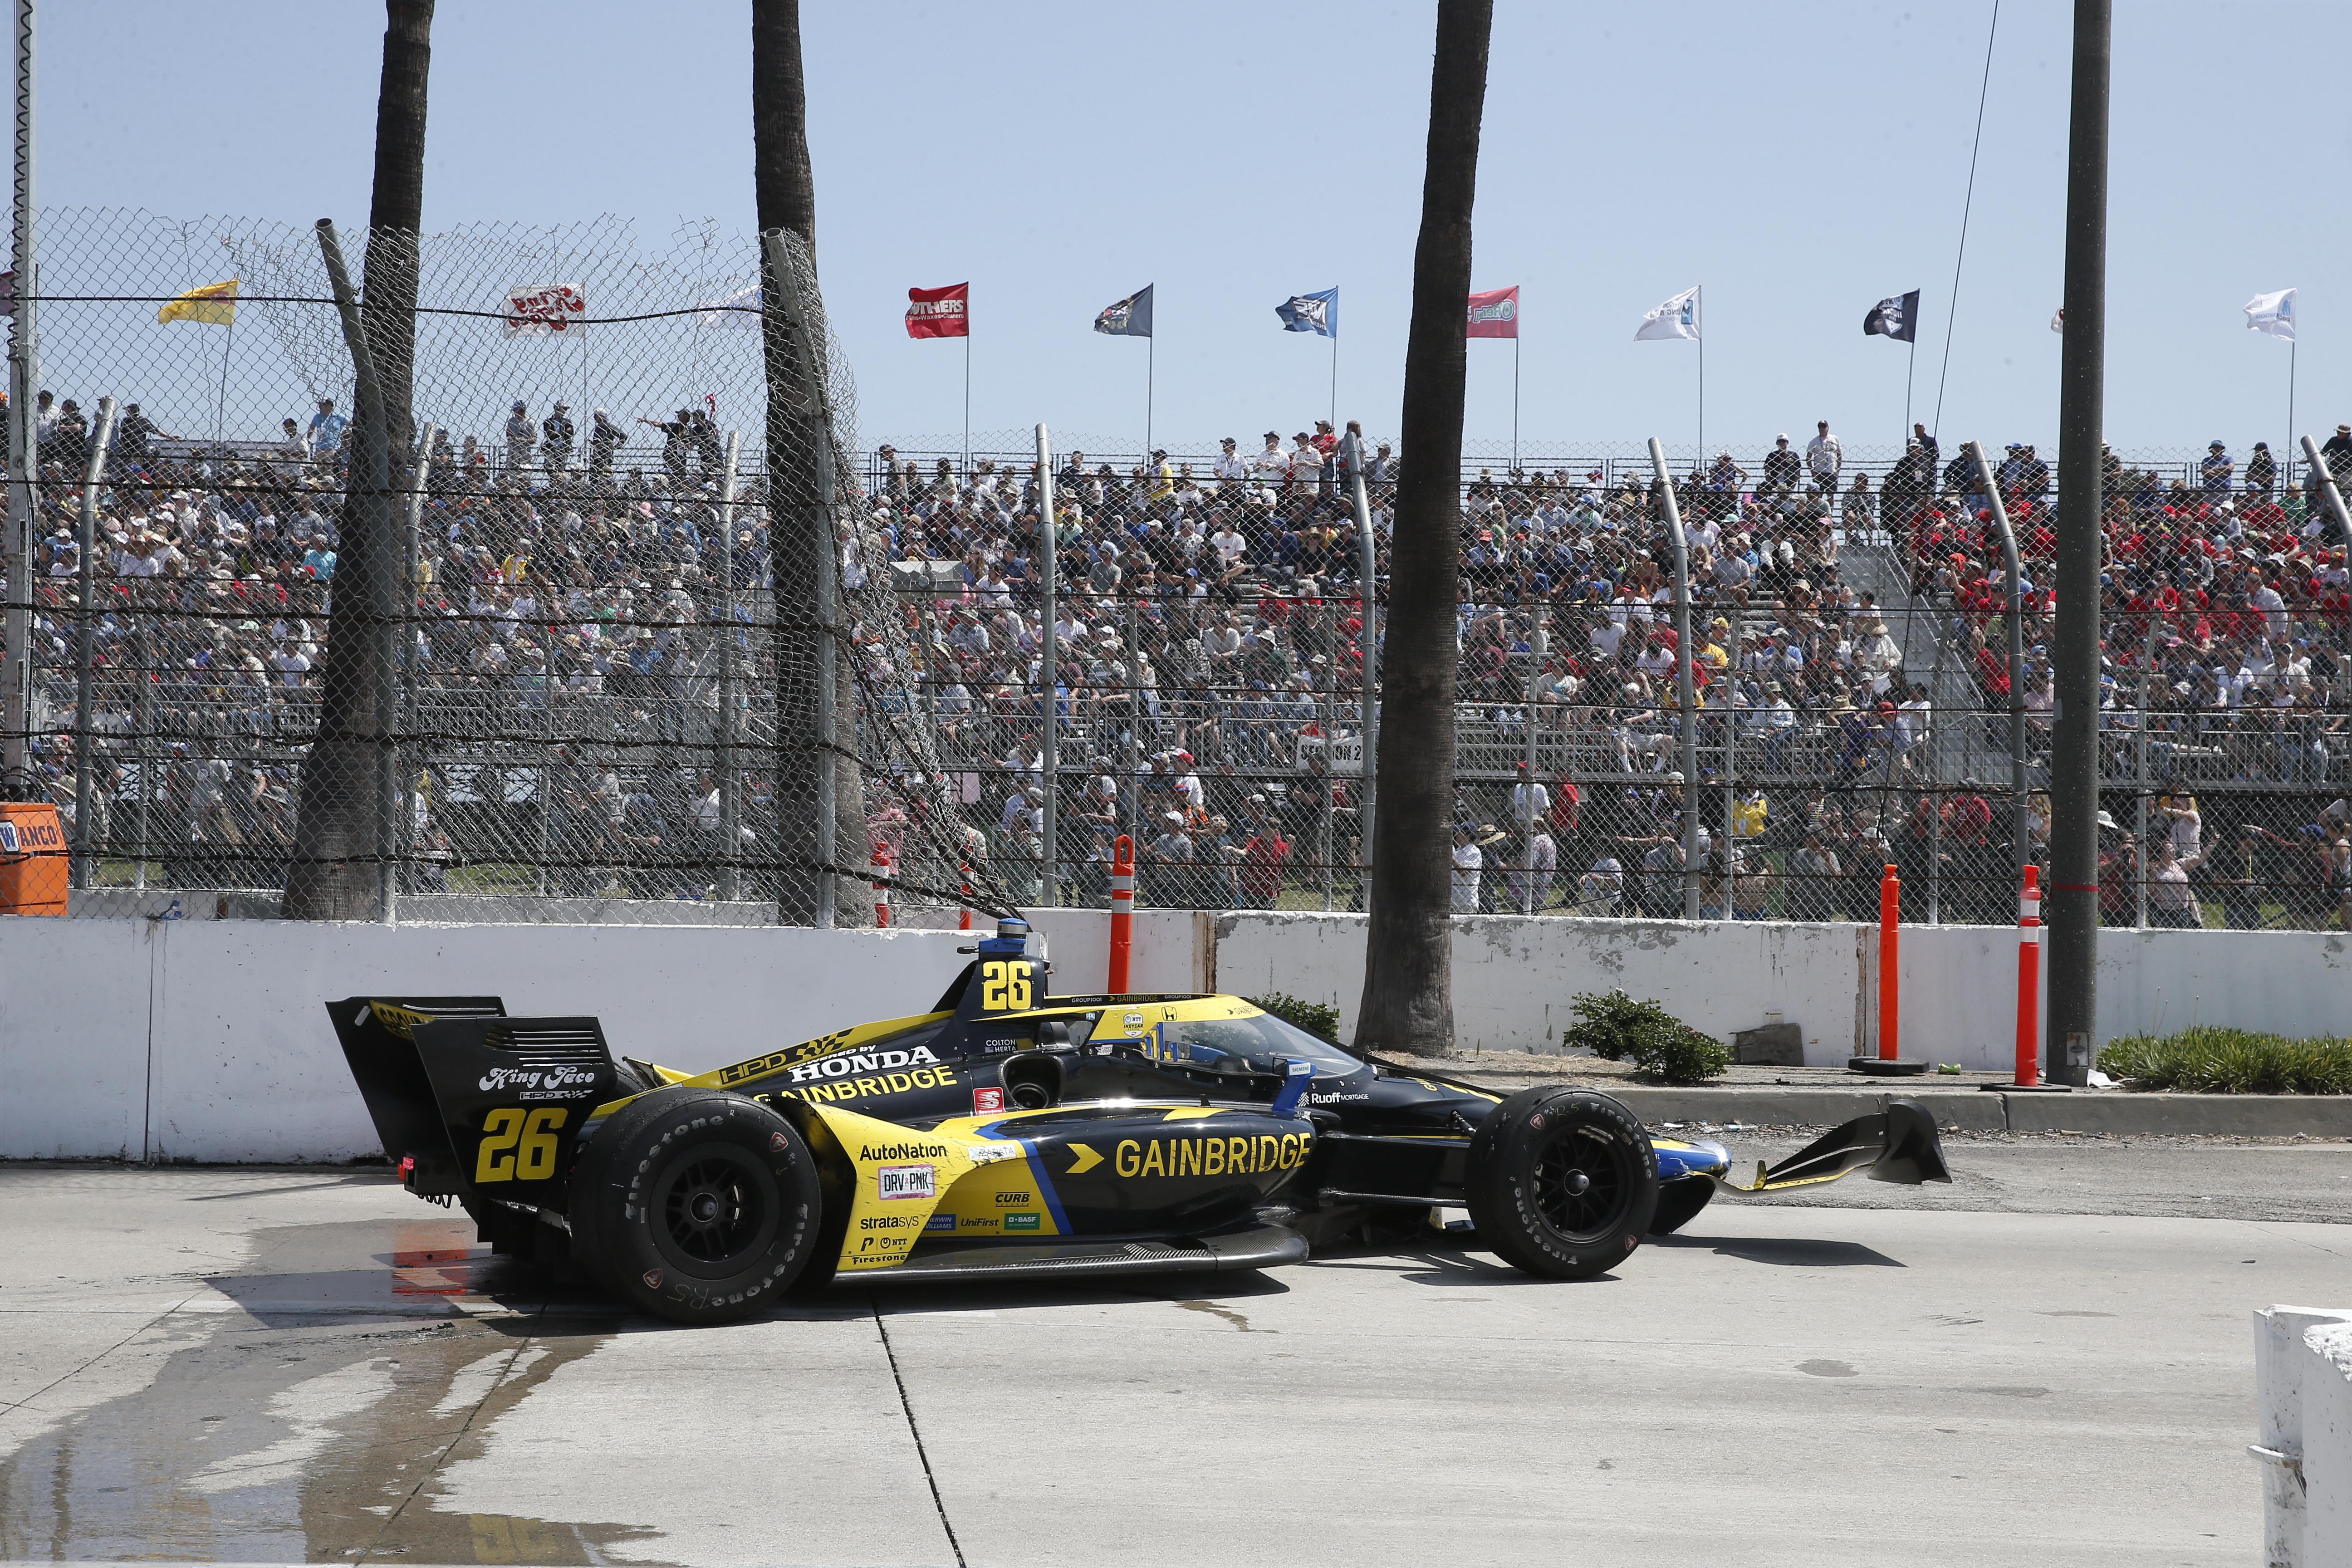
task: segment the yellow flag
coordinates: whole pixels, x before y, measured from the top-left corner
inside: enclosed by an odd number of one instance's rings
[[[182,294],[162,307],[157,313],[159,323],[183,320],[211,324],[233,324],[239,280],[233,279],[224,282],[203,286]]]

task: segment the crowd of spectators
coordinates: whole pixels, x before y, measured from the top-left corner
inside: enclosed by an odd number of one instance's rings
[[[1676,482],[1688,532],[1698,777],[1684,778],[1671,554],[1654,486],[1591,469],[1466,474],[1461,538],[1455,907],[1671,915],[1684,907],[1685,812],[1698,814],[1700,909],[1726,918],[1867,918],[1884,864],[1937,893],[1941,919],[2007,919],[2014,843],[2007,799],[1930,769],[1938,727],[1976,723],[2005,745],[2005,580],[1982,485],[1925,431],[1874,484],[1822,423],[1801,447],[1782,437],[1748,470],[1726,452]],[[1132,842],[1147,902],[1195,908],[1361,903],[1364,843],[1359,715],[1368,661],[1359,530],[1343,452],[1360,455],[1376,579],[1386,579],[1397,470],[1391,449],[1324,424],[1201,461],[1062,458],[1055,476],[1055,668],[1044,669],[1044,478],[1028,463],[919,461],[880,447],[840,534],[869,696],[922,731],[922,759],[868,793],[870,837],[897,866],[959,860],[1034,902],[1051,860],[1065,900],[1103,902],[1118,837]],[[773,688],[752,623],[767,616],[768,526],[755,479],[727,503],[724,441],[709,409],[622,419],[517,405],[492,441],[443,436],[430,460],[417,537],[416,616],[401,644],[425,733],[544,731],[544,745],[429,747],[409,826],[413,888],[431,891],[457,859],[524,867],[499,886],[562,895],[708,896],[716,861],[759,854],[762,770],[722,781],[705,745],[713,649],[733,643],[750,701]],[[2105,552],[2108,774],[2229,801],[2206,839],[2137,833],[2137,798],[2109,843],[2118,888],[2145,881],[2167,919],[2221,904],[2231,921],[2339,920],[2352,862],[2338,791],[2347,743],[2345,538],[2331,511],[2257,445],[2242,472],[2219,442],[2194,472],[2168,480],[2109,457]],[[85,808],[66,724],[35,747],[49,791],[103,843],[121,843],[130,798],[194,875],[266,882],[285,849],[335,575],[346,421],[327,404],[274,444],[209,452],[123,410],[100,499],[96,652],[103,734],[163,737],[94,746]],[[71,712],[84,412],[44,395],[38,647],[53,711]],[[2019,444],[1995,474],[2023,555],[2026,709],[2046,747],[2052,595],[2051,467]],[[1058,739],[1055,855],[1044,854],[1042,740]],[[1958,714],[1921,651],[1942,648],[1975,688]],[[719,795],[740,791],[748,837],[726,842]],[[1850,569],[1859,548],[1893,562],[1893,581]],[[2352,479],[2352,429],[2327,446]],[[658,454],[628,445],[640,424],[656,431]]]

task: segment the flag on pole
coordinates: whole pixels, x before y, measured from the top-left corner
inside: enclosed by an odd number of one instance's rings
[[[1863,328],[1864,335],[1883,335],[1896,341],[1915,343],[1921,291],[1916,289],[1884,299],[1866,313]]]
[[[759,330],[761,324],[762,297],[761,286],[754,284],[720,299],[699,301],[697,308],[702,312],[698,323],[705,329],[751,331]]]
[[[2064,310],[2063,306],[2054,312],[2050,324],[2051,331],[2063,334]]]
[[[1275,308],[1286,331],[1310,332],[1335,338],[1337,334],[1337,299],[1339,290],[1336,286],[1321,292],[1294,296]]]
[[[968,337],[969,283],[930,289],[910,288],[908,292],[910,302],[905,316],[906,330],[910,339]]]
[[[1518,285],[1499,289],[1468,295],[1466,336],[1474,338],[1517,338],[1518,317]]]
[[[2296,339],[2295,321],[2296,289],[2291,288],[2284,290],[2258,295],[2244,306],[2248,328],[2293,342]]]
[[[157,313],[158,322],[189,321],[202,323],[232,325],[235,318],[235,305],[240,280],[233,279],[223,282],[204,286],[183,293],[163,306]]]
[[[1701,333],[1697,314],[1698,288],[1695,287],[1671,298],[1648,312],[1636,333],[1636,341],[1676,339],[1700,339]]]
[[[1147,285],[1144,289],[1103,309],[1097,316],[1093,326],[1096,331],[1108,335],[1152,336],[1153,286]]]

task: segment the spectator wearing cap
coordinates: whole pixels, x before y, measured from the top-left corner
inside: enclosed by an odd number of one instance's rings
[[[1452,854],[1451,908],[1455,914],[1481,912],[1484,855],[1478,841],[1479,831],[1472,823],[1456,822],[1454,832]]]
[[[2235,470],[2235,462],[2228,454],[2223,441],[2217,439],[2210,443],[2208,453],[2199,465],[2201,487],[2209,504],[2218,504],[2229,497]]]
[[[546,419],[541,424],[541,449],[545,467],[551,476],[561,476],[569,468],[572,448],[576,437],[576,428],[568,413],[568,403],[558,401]]]
[[[1790,448],[1789,435],[1782,433],[1776,437],[1773,449],[1766,454],[1762,466],[1763,487],[1766,490],[1785,494],[1793,492],[1801,482],[1803,470],[1799,455]]]

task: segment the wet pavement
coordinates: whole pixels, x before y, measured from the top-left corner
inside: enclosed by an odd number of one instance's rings
[[[2272,1219],[1716,1205],[1681,1237],[1643,1248],[1608,1281],[1573,1287],[1531,1282],[1473,1251],[1356,1251],[1289,1270],[1211,1281],[831,1293],[740,1326],[678,1331],[488,1257],[462,1216],[406,1198],[383,1173],[0,1165],[0,1560],[767,1563],[1352,1563],[1373,1552],[1402,1561],[1873,1563],[1931,1550],[1943,1563],[2244,1563],[2257,1547],[2258,1490],[2250,1461],[2252,1309],[2274,1301],[2352,1304],[2352,1226]],[[2313,1192],[2291,1214],[2340,1206],[2352,1152],[2276,1155],[2264,1180]],[[2011,1198],[2057,1168],[2047,1152],[1954,1148],[1961,1176]],[[2204,1150],[2136,1183],[2224,1186],[2254,1158]]]

